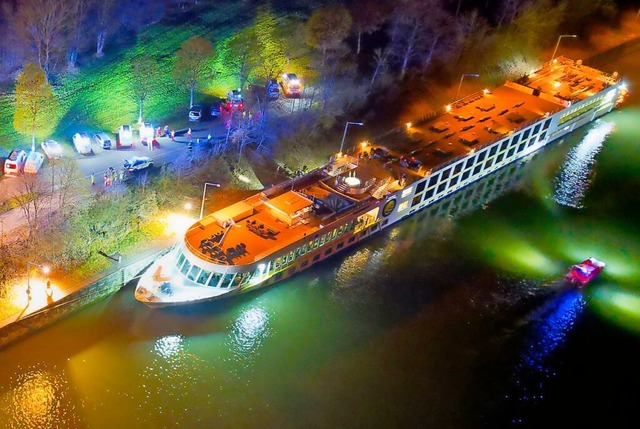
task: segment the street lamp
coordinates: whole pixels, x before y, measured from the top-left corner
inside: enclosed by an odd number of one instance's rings
[[[348,127],[350,124],[362,126],[365,125],[361,122],[346,122],[342,139],[339,152],[341,155],[343,148],[344,142],[346,135]]]
[[[454,99],[454,102],[457,101],[458,97],[461,87],[463,81],[465,77],[479,77],[479,74],[462,74],[461,77],[459,85],[457,90],[456,95]]]
[[[27,261],[27,294],[30,300],[30,295],[31,291],[30,286],[30,267],[33,266],[37,267],[41,269],[43,273],[47,274],[50,272],[50,268],[48,266],[33,262],[29,261]]]
[[[203,190],[202,201],[201,205],[200,218],[198,219],[202,219],[203,216],[204,206],[205,197],[207,186],[214,186],[219,188],[222,186],[218,183],[214,183],[206,182],[204,184]]]
[[[567,37],[573,38],[577,38],[578,36],[574,34],[569,34],[571,35],[560,35],[558,38],[555,48],[551,57],[550,63],[551,62],[552,62],[558,49],[559,45],[561,39]]]

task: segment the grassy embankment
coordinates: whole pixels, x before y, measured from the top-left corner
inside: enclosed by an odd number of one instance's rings
[[[155,60],[158,72],[154,80],[153,89],[144,102],[143,118],[158,124],[170,123],[176,128],[184,124],[189,101],[188,89],[177,87],[173,81],[172,74],[175,53],[183,42],[195,34],[213,40],[217,52],[223,52],[224,41],[241,28],[242,23],[250,22],[250,18],[235,20],[243,17],[243,12],[236,4],[219,5],[207,13],[197,14],[198,19],[191,19],[180,25],[171,25],[170,18],[140,31],[134,46],[117,46],[100,59],[91,57],[75,74],[65,74],[60,77],[54,90],[59,102],[59,123],[50,137],[71,146],[71,137],[75,132],[105,130],[112,133],[122,124],[134,124],[138,117],[138,103],[132,88],[131,60],[146,54]],[[30,137],[17,133],[13,127],[14,97],[12,93],[0,94],[0,155],[6,155],[14,147],[29,147]],[[234,86],[235,78],[224,71],[221,55],[215,55],[214,69],[221,71],[213,80],[200,83],[196,100],[225,94],[228,89]]]

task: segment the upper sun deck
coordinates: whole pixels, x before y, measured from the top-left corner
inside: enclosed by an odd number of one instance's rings
[[[317,170],[305,176],[275,186],[211,214],[192,225],[185,235],[185,244],[190,251],[201,258],[220,265],[247,265],[260,260],[265,256],[313,234],[324,226],[367,205],[373,195],[381,196],[385,190],[398,190],[399,183],[384,179],[390,175],[384,169],[361,176],[362,183],[357,184],[347,178],[358,166],[358,159],[346,156],[333,161],[327,168]]]
[[[532,89],[552,96],[558,99],[573,103],[580,101],[592,96],[606,88],[617,83],[619,79],[616,72],[612,75],[584,65],[580,59],[576,61],[563,57],[559,57],[550,62],[545,63],[544,67],[532,72],[520,79],[518,83]]]
[[[428,116],[416,124],[408,124],[406,129],[385,138],[383,147],[388,154],[377,158],[386,158],[387,162],[402,166],[408,181],[413,181],[493,143],[567,107],[571,104],[589,97],[618,82],[616,72],[613,76],[586,66],[581,62],[560,57],[514,82],[508,82],[493,90],[485,90],[456,101],[443,110]],[[360,154],[368,149],[359,149]]]

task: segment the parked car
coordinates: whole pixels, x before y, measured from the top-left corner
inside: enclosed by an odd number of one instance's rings
[[[211,106],[210,112],[210,116],[213,118],[219,117],[221,113],[225,107],[224,104],[225,104],[223,100],[218,99],[213,102]]]
[[[124,168],[129,172],[133,172],[137,171],[153,166],[153,161],[150,157],[144,156],[135,156],[124,160]]]
[[[189,111],[188,117],[189,121],[194,122],[200,121],[202,118],[202,114],[203,110],[202,105],[196,104],[191,107]]]
[[[76,149],[80,154],[85,155],[92,153],[91,141],[87,133],[83,132],[80,132],[73,135],[73,142]]]
[[[241,91],[238,89],[234,89],[229,91],[226,98],[234,102],[241,102],[243,101],[243,97]]]
[[[295,73],[283,73],[281,80],[281,85],[286,96],[289,97],[293,97],[300,96],[302,91],[302,85],[299,79]]]
[[[155,134],[155,129],[152,123],[148,122],[145,122],[140,125],[139,133],[140,137],[140,142],[144,145],[146,145],[148,141],[150,141],[154,138]]]
[[[62,157],[62,147],[56,140],[49,139],[41,142],[41,147],[44,152],[49,159],[58,159]]]
[[[277,80],[273,79],[269,79],[266,86],[268,98],[273,100],[279,98],[279,86]]]
[[[103,149],[111,149],[111,143],[112,145],[111,138],[104,132],[98,132],[93,135],[93,138],[97,145]]]
[[[269,79],[265,85],[257,84],[252,84],[248,85],[248,89],[260,100],[268,99],[273,100],[279,98],[279,85],[276,79]]]
[[[240,111],[244,110],[244,106],[243,97],[240,91],[235,89],[229,91],[226,99],[224,103],[224,109],[230,113],[233,109],[241,110]]]
[[[117,148],[130,148],[134,146],[133,139],[133,135],[132,130],[130,125],[126,124],[127,125],[121,125],[118,130],[116,144]]]
[[[16,176],[24,172],[24,167],[26,162],[27,156],[26,150],[18,149],[13,149],[10,153],[5,162],[4,167],[4,174]]]
[[[24,168],[24,172],[33,174],[37,173],[40,169],[44,161],[45,156],[41,153],[36,151],[31,151],[28,155],[25,164]]]

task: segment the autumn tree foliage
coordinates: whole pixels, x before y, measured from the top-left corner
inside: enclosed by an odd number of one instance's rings
[[[177,52],[173,72],[173,77],[176,84],[180,86],[188,88],[190,93],[190,107],[193,107],[194,97],[194,91],[198,83],[203,77],[212,75],[213,71],[210,66],[210,61],[215,53],[213,45],[211,41],[199,36],[193,36],[185,41]]]
[[[31,63],[26,65],[18,77],[16,82],[15,93],[16,98],[15,102],[14,127],[18,132],[32,136],[32,147],[35,147],[35,141],[36,137],[44,137],[50,134],[57,124],[57,103],[54,95],[52,86],[47,82],[44,70],[34,63]]]
[[[307,22],[307,41],[310,46],[318,50],[322,53],[321,67],[326,66],[327,55],[333,52],[340,50],[351,29],[352,19],[347,9],[341,6],[328,6],[317,10],[312,14]]]

